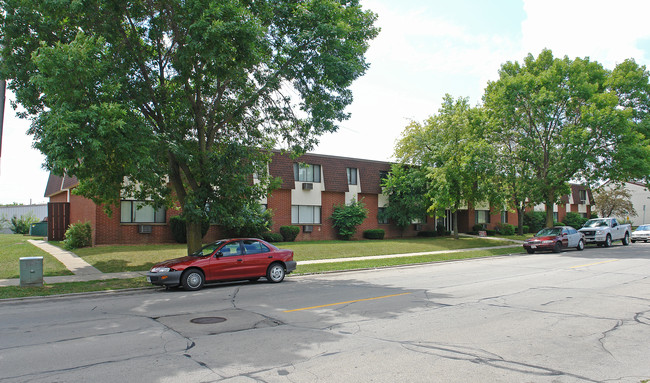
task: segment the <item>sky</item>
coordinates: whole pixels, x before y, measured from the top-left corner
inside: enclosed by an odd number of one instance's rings
[[[555,57],[588,57],[611,69],[629,57],[650,68],[650,29],[647,25],[650,3],[646,0],[431,0],[361,0],[362,6],[378,14],[377,26],[381,28],[379,36],[371,42],[365,59],[371,64],[366,74],[351,85],[355,100],[348,108],[352,118],[343,122],[337,132],[322,136],[314,153],[386,161],[392,160],[394,144],[410,121],[422,121],[436,113],[445,94],[455,97],[467,97],[473,105],[480,104],[487,82],[497,80],[499,67],[508,60],[521,62],[529,53],[537,56],[543,48],[551,49]],[[48,174],[42,167],[45,158],[32,147],[32,138],[28,135],[29,121],[18,119],[9,104],[12,94],[7,97],[0,164],[0,204],[20,203],[24,204],[47,202],[44,195]]]

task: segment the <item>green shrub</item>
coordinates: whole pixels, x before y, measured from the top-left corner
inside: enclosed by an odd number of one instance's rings
[[[281,242],[283,241],[283,237],[282,234],[278,233],[275,233],[270,232],[262,234],[262,239],[263,239],[268,242]]]
[[[418,238],[419,237],[435,237],[439,234],[438,233],[437,231],[421,231],[417,233]]]
[[[524,225],[530,226],[529,227],[530,232],[536,233],[540,230],[545,227],[546,220],[546,216],[545,212],[535,211],[531,211],[524,214]]]
[[[437,224],[436,227],[436,231],[438,236],[441,236],[446,235],[447,230],[446,229],[445,225],[441,224]]]
[[[186,222],[185,218],[180,216],[174,216],[170,218],[170,228],[175,241],[179,243],[187,243],[187,239]],[[210,225],[208,220],[204,220],[201,225],[201,234],[203,238],[209,229]]]
[[[529,228],[530,227],[526,225],[522,225],[522,230],[523,234],[526,234],[530,232]]]
[[[488,237],[489,236],[495,236],[496,234],[496,230],[485,230]]]
[[[13,216],[10,221],[10,230],[16,234],[28,234],[30,228],[33,223],[39,222],[39,219],[31,212],[26,214],[19,217]]]
[[[300,227],[298,226],[289,225],[285,226],[281,226],[280,229],[280,233],[283,238],[284,242],[291,242],[295,241],[296,238],[300,231]]]
[[[363,233],[363,237],[369,239],[384,239],[385,234],[385,230],[381,229],[371,229],[369,230],[365,230]]]
[[[499,232],[503,235],[514,235],[515,233],[515,226],[507,223],[499,223],[496,228],[498,232]]]
[[[268,232],[272,225],[272,210],[268,209],[262,210],[260,203],[251,203],[245,205],[234,214],[230,215],[224,215],[220,216],[217,222],[223,230],[226,236],[233,238],[236,237],[250,237],[261,238],[262,234]]]
[[[472,231],[474,232],[483,231],[484,229],[484,225],[482,224],[476,224],[472,226]]]
[[[564,223],[568,226],[574,227],[574,228],[578,229],[582,227],[587,220],[587,219],[582,217],[579,213],[573,212],[568,212],[565,217],[564,219]]]
[[[91,246],[92,242],[92,230],[91,226],[89,222],[82,223],[78,222],[80,223],[73,224],[69,226],[64,235],[63,245],[66,250],[71,250],[84,247]]]
[[[330,218],[333,222],[333,226],[338,229],[338,233],[341,238],[348,241],[356,232],[356,227],[360,225],[366,218],[368,212],[362,200],[358,201],[352,200],[350,204],[335,205],[334,210]]]

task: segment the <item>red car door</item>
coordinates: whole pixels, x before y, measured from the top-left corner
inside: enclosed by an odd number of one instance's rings
[[[206,269],[206,280],[215,280],[236,279],[245,277],[246,273],[245,274],[244,258],[240,241],[237,240],[226,243],[219,249],[211,259],[210,264]]]
[[[565,228],[562,229],[561,237],[562,245],[564,248],[568,248],[569,246],[568,230]]]
[[[269,248],[259,241],[251,239],[249,240],[243,240],[243,245],[246,255],[247,272],[249,272],[251,277],[264,276],[266,273],[267,268],[273,259],[272,252]]]

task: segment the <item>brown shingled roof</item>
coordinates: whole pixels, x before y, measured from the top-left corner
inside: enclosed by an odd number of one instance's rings
[[[70,189],[78,184],[78,180],[74,177],[66,176],[60,176],[50,173],[47,184],[45,192],[44,197],[51,197],[62,192]]]
[[[286,189],[292,189],[295,187],[293,170],[293,163],[302,163],[316,165],[320,165],[322,168],[324,186],[326,191],[338,192],[347,192],[349,189],[347,181],[347,173],[346,168],[354,168],[358,169],[358,180],[359,178],[362,193],[375,194],[381,194],[380,177],[380,171],[389,171],[391,166],[390,162],[386,162],[316,154],[305,154],[293,160],[286,154],[275,153],[269,166],[271,175],[277,177],[281,177],[283,181],[281,188]]]

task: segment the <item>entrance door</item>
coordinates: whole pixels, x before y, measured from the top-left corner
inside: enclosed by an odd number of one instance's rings
[[[48,240],[57,241],[62,241],[64,238],[65,232],[70,224],[70,204],[67,202],[61,202],[57,203],[48,203]]]

